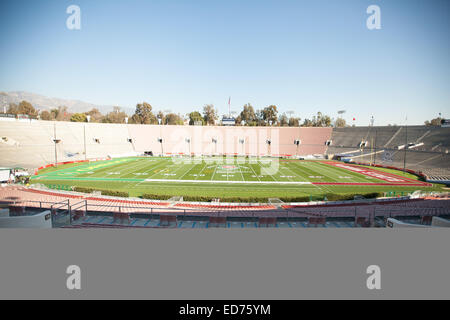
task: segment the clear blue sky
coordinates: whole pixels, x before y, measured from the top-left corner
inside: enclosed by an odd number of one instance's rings
[[[213,103],[222,114],[227,112],[228,97],[231,96],[232,109],[237,111],[249,101],[257,110],[273,103],[282,111],[292,110],[303,119],[321,111],[335,117],[338,110],[347,109],[345,117],[348,122],[355,116],[357,125],[367,125],[373,114],[376,126],[390,123],[403,124],[407,115],[409,124],[421,124],[441,113],[450,118],[450,1],[404,0],[304,0],[285,1],[281,0],[148,0],[144,1],[94,0],[4,1],[0,2],[0,91],[28,91],[53,97],[81,100],[97,104],[133,107],[139,102],[147,101],[156,109],[185,113],[194,109],[200,110],[204,104]],[[81,7],[81,30],[73,31],[66,29],[66,9],[71,3]],[[381,7],[382,30],[371,31],[366,28],[367,8],[372,3]]]

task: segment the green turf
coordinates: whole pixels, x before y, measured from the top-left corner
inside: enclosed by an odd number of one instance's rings
[[[216,158],[189,159],[175,158],[124,158],[80,164],[61,165],[57,168],[48,168],[40,171],[38,175],[32,178],[32,183],[39,183],[48,185],[70,187],[74,186],[113,190],[126,191],[132,196],[139,196],[146,194],[177,196],[202,196],[222,198],[235,197],[243,197],[274,198],[312,196],[316,198],[328,193],[346,194],[351,193],[359,194],[364,193],[394,191],[398,193],[419,190],[441,190],[439,186],[428,187],[418,186],[392,186],[387,182],[344,169],[332,166],[319,161],[310,161],[271,159],[256,159],[236,158],[226,159],[218,157]],[[314,185],[310,182],[347,183],[382,183],[382,186],[322,185]],[[397,171],[394,173],[414,179],[418,179],[413,175]]]

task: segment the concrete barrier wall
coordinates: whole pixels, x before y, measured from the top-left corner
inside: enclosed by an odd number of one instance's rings
[[[30,228],[47,229],[52,228],[52,224],[51,215],[50,211],[44,211],[44,212],[31,216],[22,216],[4,217],[0,217],[0,228]]]

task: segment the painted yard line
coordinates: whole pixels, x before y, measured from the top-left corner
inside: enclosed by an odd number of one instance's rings
[[[101,161],[94,161],[86,163],[82,163],[79,165],[67,168],[58,169],[47,173],[41,174],[43,175],[37,175],[43,177],[52,176],[55,174],[57,174],[63,172],[67,172],[76,171],[76,170],[91,166],[92,165],[95,163],[96,164],[100,164],[105,163],[113,160],[105,160]]]
[[[152,161],[148,161],[145,159],[143,159],[144,164],[143,168],[139,168],[146,170],[143,173],[145,174],[146,173],[153,168],[158,166],[165,162],[164,160],[161,160],[161,162],[157,161],[153,161],[155,162],[155,165],[151,165],[150,168],[147,168],[149,162],[154,162]],[[134,188],[138,185],[143,182],[145,178],[141,178],[141,181],[137,183],[134,183],[132,187]],[[131,185],[131,183],[130,183],[126,185],[128,186],[127,187]]]
[[[242,177],[242,181],[246,181],[246,179],[245,179],[241,169],[241,167],[239,163],[237,164]]]
[[[195,179],[195,180],[199,180],[198,179],[204,170],[208,165],[208,164],[206,161],[205,163],[201,171],[200,171]]]
[[[157,165],[153,166],[145,171],[144,173],[148,173],[148,172],[165,165],[167,165],[167,161],[161,161],[161,163],[158,163],[157,161]],[[142,179],[142,181],[136,184],[135,187],[139,185],[145,181],[145,179]],[[149,177],[150,178],[157,174],[158,173],[160,172],[158,172],[154,174]]]
[[[126,168],[126,173],[121,174],[117,176],[117,178],[121,178],[122,176],[126,176],[128,175],[136,172],[136,170],[140,170],[141,168],[146,166],[148,164],[144,161],[146,160],[137,160],[134,162],[130,163],[131,168],[130,166],[129,171],[128,169],[129,165],[126,165],[126,166],[122,168],[118,168],[121,172],[125,171]]]
[[[86,169],[79,173],[79,175],[84,175],[88,171],[93,171],[94,173],[93,175],[104,172],[110,170],[114,168],[131,165],[137,161],[133,158],[118,158],[116,159],[112,159],[104,162],[105,164],[108,163],[111,165],[105,165],[103,166],[101,162],[100,165],[102,165],[98,167],[96,163],[91,163]],[[75,171],[79,171],[79,169],[83,169],[85,168],[82,168],[74,167]]]
[[[181,176],[178,178],[176,179],[181,180],[182,180],[183,177],[188,173],[195,167],[199,164],[195,164]]]
[[[311,182],[304,182],[284,181],[277,181],[271,182],[273,181],[239,181],[227,180],[229,181],[223,180],[218,181],[214,180],[182,180],[182,182],[187,183],[210,183],[231,184],[292,184],[307,185],[311,185]],[[146,179],[143,181],[148,182],[175,182],[179,183],[181,181],[177,180],[155,179]]]
[[[211,177],[211,181],[215,181],[213,179],[215,175],[217,170],[218,164],[216,164],[216,166],[214,170],[213,175]]]
[[[130,165],[136,161],[126,161],[128,162],[124,162],[116,164],[112,164],[109,166],[98,168],[92,168],[92,170],[90,170],[91,174],[89,174],[86,172],[77,173],[77,176],[82,178],[84,177],[88,178],[92,177],[96,178],[97,177],[104,177],[106,174],[107,176],[106,171],[118,170],[117,169],[117,168],[126,167]]]
[[[258,180],[258,181],[262,182],[261,181],[258,174],[256,173],[253,167],[253,164],[252,163],[248,163],[249,166],[252,170]]]
[[[143,166],[141,166],[140,165],[139,170],[144,169],[148,166],[148,160],[147,162],[144,158],[144,160],[142,160],[143,164]],[[129,183],[124,187],[126,188],[130,187],[133,188],[140,183],[140,182],[138,183]],[[146,173],[146,171],[142,172],[145,173]],[[136,173],[135,171],[134,173]]]
[[[315,163],[311,165],[315,168],[310,170],[312,170],[320,175],[322,175],[326,174],[328,178],[332,180],[337,183],[339,182],[339,177],[337,173],[336,172],[335,168],[326,166],[321,163]]]
[[[285,168],[294,174],[297,179],[298,179],[305,180],[301,178],[303,178],[303,177],[299,175],[291,169],[289,165],[284,165]],[[291,180],[289,177],[288,179],[291,181]]]
[[[332,175],[336,178],[331,178],[337,183],[341,183],[339,178],[338,173],[342,173],[340,174],[345,175],[347,174],[353,177],[354,179],[351,179],[350,183],[357,183],[359,182],[366,183],[369,181],[368,180],[365,176],[357,175],[353,172],[337,170],[340,169],[333,166],[329,166],[326,164],[322,163],[318,163],[317,166],[321,166],[319,170],[332,173]],[[356,181],[354,181],[355,178]]]
[[[168,165],[167,161],[162,163],[163,167],[165,165],[167,166],[165,167],[159,171],[154,173],[155,174],[153,174],[148,178],[152,178],[152,177],[161,173],[161,170],[165,170],[170,168],[176,165],[177,164]],[[158,166],[156,166],[152,169],[150,170],[154,170],[156,168],[162,166],[160,165]]]
[[[340,179],[338,173],[335,172],[338,171],[333,169],[335,168],[329,168],[324,165],[320,164],[314,164],[319,167],[318,168],[317,170],[320,170],[321,173],[319,174],[323,175],[325,174],[329,179],[333,180],[333,183],[340,183]],[[358,180],[356,181],[353,180],[358,179],[358,178],[353,175],[350,174],[352,177],[350,182],[353,183],[358,182]],[[363,180],[363,182],[368,182],[365,180]]]
[[[324,190],[331,191],[326,187],[321,187],[313,184],[315,188],[320,189],[318,190],[326,189]],[[297,164],[299,163],[294,163],[295,167],[301,170],[302,173],[303,171],[304,173],[303,168],[302,168],[298,165]],[[301,177],[305,179],[304,180],[308,181],[310,180],[305,177],[301,176]],[[305,174],[308,174],[306,171]]]
[[[295,167],[302,171],[303,172],[307,175],[309,175],[310,176],[306,177],[306,180],[310,180],[307,178],[312,175],[313,176],[322,176],[323,174],[323,172],[319,171],[314,170],[310,168],[310,164],[305,168],[304,168],[299,164],[301,163],[294,163]],[[323,187],[315,186],[320,190],[325,189],[326,191],[331,192],[327,187]],[[315,167],[315,162],[314,165]],[[309,173],[307,172],[310,171]],[[306,171],[307,170],[309,171]]]
[[[174,164],[167,167],[166,169],[171,168],[174,166],[179,166],[173,173],[169,173],[174,175],[178,175],[178,171],[180,171],[180,170],[184,172],[184,170],[187,170],[187,168],[184,168],[190,164],[184,164],[174,163]],[[180,180],[180,178],[176,177],[172,178],[174,179],[169,178],[166,180]],[[189,172],[192,168],[189,170],[188,170]],[[185,173],[183,175],[187,173],[185,171]]]
[[[430,184],[415,180],[390,173],[384,171],[380,171],[359,166],[345,164],[341,164],[329,163],[332,165],[351,171],[357,172],[363,175],[367,175],[371,177],[375,176],[379,180],[383,181],[388,182],[388,185],[404,185],[408,184],[414,186],[418,185],[423,186],[428,186]]]
[[[268,175],[275,181],[279,181],[273,177],[273,176],[268,173],[266,169],[262,166],[262,162],[261,164],[259,160],[258,159],[258,163],[262,172],[263,168],[266,173],[266,175]]]

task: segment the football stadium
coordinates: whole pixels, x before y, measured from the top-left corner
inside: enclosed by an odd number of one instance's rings
[[[274,127],[151,125],[46,121],[5,116],[0,118],[0,163],[3,183],[0,192],[0,227],[81,228],[289,228],[328,227],[342,228],[365,227],[436,227],[449,225],[450,207],[447,187],[450,183],[449,139],[450,128],[444,126],[328,127]]]

